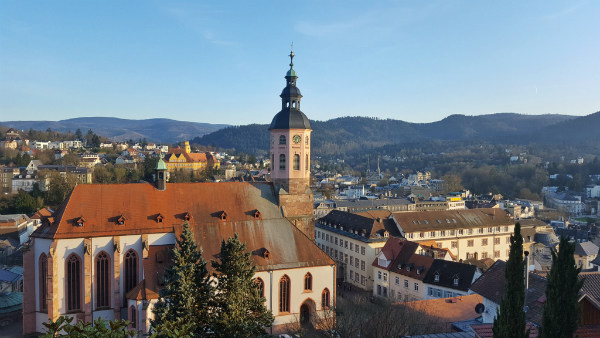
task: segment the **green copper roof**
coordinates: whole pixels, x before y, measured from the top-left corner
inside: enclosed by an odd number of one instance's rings
[[[161,156],[158,162],[157,163],[155,170],[167,170],[166,164],[165,163],[162,158],[162,153]]]
[[[287,72],[286,77],[298,77],[296,71],[292,68]]]

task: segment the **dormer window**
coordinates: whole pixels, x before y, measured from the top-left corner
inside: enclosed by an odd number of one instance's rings
[[[259,219],[261,218],[261,214],[259,210],[255,210],[253,215],[255,219]]]
[[[434,280],[435,282],[439,282],[440,276],[440,275],[437,271],[434,276]]]
[[[406,266],[406,271],[410,272],[411,270],[411,266],[409,265]]]
[[[188,211],[184,216],[184,220],[186,221],[190,221],[192,218],[192,217],[189,213]]]
[[[222,221],[226,221],[228,216],[226,212],[225,211],[221,211],[219,215],[219,217]]]
[[[263,257],[268,260],[270,257],[270,253],[266,248],[263,253]]]
[[[117,224],[120,225],[124,225],[124,224],[126,220],[126,219],[122,214],[117,220]]]
[[[459,278],[458,276],[454,276],[453,280],[454,286],[458,286],[459,282]]]
[[[75,223],[76,225],[77,226],[81,226],[79,227],[83,226],[86,221],[84,217],[81,217],[77,219]]]
[[[156,217],[157,224],[158,223],[163,223],[164,217],[163,215],[159,213]]]

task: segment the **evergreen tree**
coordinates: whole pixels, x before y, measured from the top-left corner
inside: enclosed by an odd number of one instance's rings
[[[161,289],[159,299],[153,310],[155,318],[152,322],[152,327],[156,337],[190,336],[199,337],[207,335],[209,312],[208,304],[213,294],[205,261],[202,257],[202,251],[198,249],[188,223],[183,224],[183,230],[172,253],[173,266],[165,273],[165,287]]]
[[[506,282],[504,295],[494,320],[493,333],[493,338],[514,338],[529,337],[529,330],[526,330],[526,318],[523,310],[525,299],[524,273],[525,263],[523,256],[523,240],[520,229],[520,223],[516,223],[514,229],[514,233],[510,238],[510,251],[508,260],[506,264],[505,276]]]
[[[254,278],[255,268],[244,244],[240,242],[236,233],[235,238],[229,238],[227,241],[223,240],[219,257],[220,261],[212,261],[212,265],[215,270],[214,276],[217,282],[213,306],[215,317],[211,326],[217,337],[256,337],[266,335],[265,328],[272,325],[273,317],[264,305],[265,299],[260,295]]]
[[[552,264],[550,273],[548,275],[546,293],[546,302],[544,306],[540,336],[544,338],[561,337],[573,337],[578,326],[581,316],[581,311],[578,301],[578,295],[584,281],[578,279],[578,275],[582,268],[576,268],[574,257],[576,243],[569,243],[567,238],[561,237],[559,245],[559,252],[552,251]]]

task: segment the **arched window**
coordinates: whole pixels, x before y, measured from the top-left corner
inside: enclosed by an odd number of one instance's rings
[[[306,273],[305,277],[304,278],[304,290],[307,291],[313,290],[312,289],[312,276],[310,273]]]
[[[96,308],[109,307],[110,305],[110,258],[108,254],[104,251],[97,255],[96,262],[96,269],[95,273],[96,277]]]
[[[286,143],[286,139],[285,135],[280,135],[279,140],[279,144],[281,145],[285,145]]]
[[[39,291],[40,311],[47,311],[47,284],[48,264],[47,256],[44,252],[39,259]]]
[[[279,312],[290,312],[290,278],[286,275],[285,275],[280,279],[279,286]]]
[[[129,317],[130,325],[132,329],[136,329],[137,327],[137,311],[135,307],[134,306],[130,306]]]
[[[322,306],[323,309],[331,307],[330,306],[330,293],[328,289],[329,288],[325,288],[322,293],[322,298],[321,302]]]
[[[286,159],[285,154],[280,154],[279,161],[279,169],[281,170],[285,170],[286,166]]]
[[[77,254],[71,254],[66,261],[66,276],[67,280],[66,287],[66,291],[67,311],[75,311],[81,309],[81,280],[82,282],[81,273],[81,260]]]
[[[298,154],[294,154],[294,160],[293,167],[294,165],[294,170],[300,170],[300,155]]]
[[[304,170],[308,171],[309,169],[309,156],[307,153],[306,158],[306,162],[305,160],[306,169]]]
[[[123,294],[124,295],[136,286],[138,282],[138,257],[136,252],[131,248],[125,255],[125,274],[124,285],[125,289]]]
[[[255,280],[256,286],[259,292],[259,295],[264,298],[264,281],[260,278],[256,278]]]

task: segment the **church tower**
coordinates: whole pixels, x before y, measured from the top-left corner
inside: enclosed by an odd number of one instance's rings
[[[271,179],[274,184],[279,200],[279,204],[285,216],[310,238],[314,240],[313,193],[310,189],[310,138],[312,130],[308,118],[300,109],[300,105],[302,96],[296,84],[298,76],[293,67],[293,60],[294,54],[292,50],[290,54],[290,68],[285,76],[286,86],[281,93],[282,105],[281,111],[275,115],[269,128],[270,133]]]

